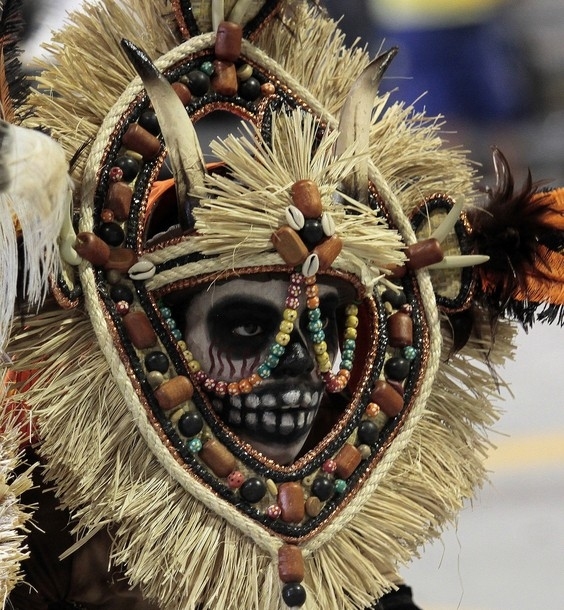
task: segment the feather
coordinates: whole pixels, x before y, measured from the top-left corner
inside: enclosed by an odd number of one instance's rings
[[[0,291],[0,347],[4,346],[10,327],[14,309],[19,266],[17,242],[22,237],[24,260],[23,264],[22,295],[32,307],[41,305],[48,290],[50,275],[58,273],[60,265],[57,241],[72,201],[72,184],[68,174],[68,168],[63,149],[46,134],[0,121],[0,269],[5,290]]]
[[[191,210],[199,200],[194,193],[204,186],[205,167],[203,156],[195,129],[181,101],[164,75],[157,69],[148,56],[131,42],[123,39],[122,46],[141,78],[157,115],[172,167],[175,179],[179,209],[179,222],[184,229],[191,228]]]
[[[564,299],[564,195],[561,189],[553,191],[539,191],[538,186],[533,183],[530,172],[521,190],[517,190],[507,160],[498,149],[493,149],[493,155],[497,186],[488,193],[488,201],[484,207],[471,210],[468,215],[476,251],[491,258],[478,269],[482,292],[487,302],[497,315],[505,313],[512,315],[528,326],[536,319],[535,312],[540,308],[551,306],[564,307]],[[555,318],[553,309],[551,319]]]

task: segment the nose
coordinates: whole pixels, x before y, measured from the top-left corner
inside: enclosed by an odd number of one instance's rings
[[[311,373],[315,367],[315,363],[307,347],[303,342],[298,332],[294,331],[291,335],[291,339],[279,361],[278,365],[272,370],[272,377],[279,379],[285,377],[294,377]]]

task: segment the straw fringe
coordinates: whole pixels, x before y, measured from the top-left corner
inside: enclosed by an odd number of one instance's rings
[[[192,497],[166,473],[138,434],[132,433],[134,423],[97,343],[89,322],[81,311],[46,313],[29,320],[25,330],[9,345],[18,369],[37,370],[33,386],[25,398],[39,417],[44,444],[41,451],[48,460],[47,475],[55,484],[63,501],[78,518],[77,532],[82,535],[108,525],[114,534],[113,561],[128,564],[128,578],[165,609],[192,608],[200,601],[206,607],[277,609],[279,605],[279,586],[274,553],[263,552],[254,542]],[[306,545],[307,579],[311,607],[362,609],[393,586],[397,562],[406,563],[424,541],[439,534],[445,522],[451,521],[485,476],[483,458],[491,446],[484,434],[497,417],[489,403],[497,389],[487,367],[469,361],[487,351],[492,365],[501,362],[501,354],[510,353],[507,329],[498,327],[495,346],[479,340],[469,344],[467,356],[456,355],[446,360],[451,348],[446,341],[442,360],[429,399],[409,433],[411,439],[391,461],[386,476],[380,476],[375,490],[347,525],[331,536],[329,543]],[[45,350],[36,351],[37,342],[44,342]],[[51,331],[56,325],[60,330],[55,338]],[[356,568],[348,572],[344,561]],[[489,330],[484,318],[483,331]]]
[[[0,608],[4,608],[8,594],[21,579],[20,564],[29,554],[25,546],[25,525],[30,516],[30,508],[23,506],[20,499],[22,494],[31,487],[30,468],[18,476],[13,475],[15,470],[20,464],[21,456],[18,452],[18,447],[21,440],[21,429],[16,417],[3,406],[0,410],[0,567]],[[2,387],[2,399],[5,400],[5,387]]]

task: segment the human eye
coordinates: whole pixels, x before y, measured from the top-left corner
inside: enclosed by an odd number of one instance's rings
[[[256,337],[262,334],[264,331],[263,327],[259,324],[254,322],[247,322],[240,325],[235,326],[231,331],[233,335],[244,338]]]

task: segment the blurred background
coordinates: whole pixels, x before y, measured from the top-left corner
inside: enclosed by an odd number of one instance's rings
[[[401,48],[382,85],[396,98],[426,109],[430,115],[446,115],[445,138],[464,147],[480,166],[486,183],[491,182],[490,146],[497,145],[509,159],[519,185],[530,168],[535,180],[542,180],[546,186],[564,186],[564,1],[557,0],[325,0],[331,15],[340,17],[350,43],[359,36],[374,56],[382,48],[397,45]],[[499,374],[512,387],[499,398],[505,412],[491,438],[497,449],[490,458],[491,480],[440,541],[422,550],[421,557],[404,570],[405,581],[413,587],[416,600],[423,610],[532,610],[562,607],[560,587],[564,570],[564,329],[554,326],[537,326],[528,333],[519,332],[515,362],[509,363]],[[27,1],[28,24],[25,63],[39,52],[38,45],[64,20],[66,11],[81,4],[78,0]]]

